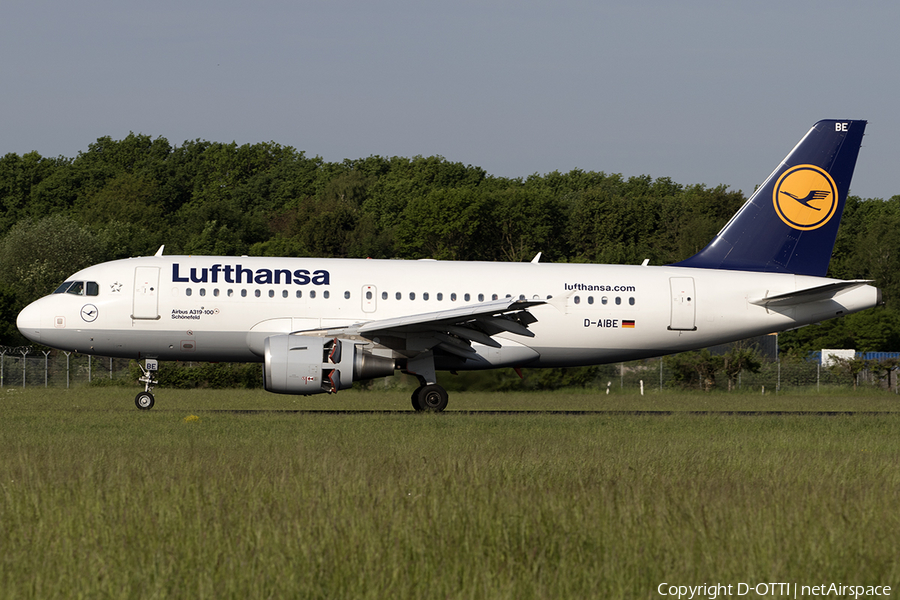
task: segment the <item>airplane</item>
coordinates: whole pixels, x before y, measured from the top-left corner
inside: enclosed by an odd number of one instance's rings
[[[882,293],[867,280],[838,280],[825,277],[867,121],[823,120],[816,123],[706,247],[693,256],[668,266],[541,263],[539,257],[523,263],[349,259],[190,256],[154,256],[115,260],[86,268],[70,276],[55,292],[28,305],[16,318],[20,332],[35,343],[67,351],[142,360],[144,390],[135,397],[137,409],[153,408],[158,361],[262,362],[265,389],[274,393],[307,395],[340,392],[356,382],[394,375],[397,370],[414,375],[420,384],[410,397],[415,411],[440,412],[448,406],[448,392],[437,383],[436,372],[501,368],[572,367],[649,358],[791,329],[880,305]]]

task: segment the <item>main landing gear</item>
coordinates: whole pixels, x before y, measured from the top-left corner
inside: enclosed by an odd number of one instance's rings
[[[443,387],[437,384],[427,384],[419,387],[412,393],[411,400],[413,408],[418,412],[440,412],[444,410],[448,403],[448,393]]]
[[[135,398],[135,404],[138,409],[143,410],[149,410],[154,406],[155,398],[151,392],[154,386],[158,384],[158,380],[153,377],[158,370],[158,361],[154,359],[146,359],[146,366],[139,365],[143,374],[139,381],[145,384],[145,390],[137,394]]]
[[[405,372],[416,376],[420,385],[412,394],[411,399],[412,407],[418,412],[442,412],[448,404],[448,393],[444,388],[436,383],[433,352],[429,350],[409,360]]]

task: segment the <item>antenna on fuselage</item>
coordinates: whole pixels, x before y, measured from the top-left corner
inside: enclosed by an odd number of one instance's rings
[[[154,256],[160,257],[158,256],[163,256],[163,253],[165,245],[161,245],[157,251]]]

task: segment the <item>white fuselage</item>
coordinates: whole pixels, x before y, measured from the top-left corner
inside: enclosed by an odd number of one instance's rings
[[[262,342],[270,335],[343,326],[452,309],[507,296],[550,300],[527,310],[538,320],[528,327],[533,337],[504,332],[494,337],[504,348],[472,345],[486,361],[455,364],[450,368],[483,368],[501,366],[555,367],[605,363],[661,355],[793,328],[872,307],[880,301],[878,289],[865,285],[838,293],[834,298],[774,309],[750,303],[751,299],[768,297],[835,281],[830,279],[784,274],[675,267],[536,263],[506,263],[287,258],[155,256],[114,261],[90,267],[73,275],[68,281],[97,283],[95,294],[58,292],[32,303],[19,315],[18,326],[32,340],[55,348],[105,356],[181,360],[249,362],[263,360]],[[362,341],[379,348],[378,338]]]

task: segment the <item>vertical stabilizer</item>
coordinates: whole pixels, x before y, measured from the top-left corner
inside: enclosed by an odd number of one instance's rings
[[[860,120],[822,120],[815,124],[759,188],[709,244],[697,254],[674,265],[685,267],[790,273],[817,276],[826,275],[838,228],[867,122]]]

